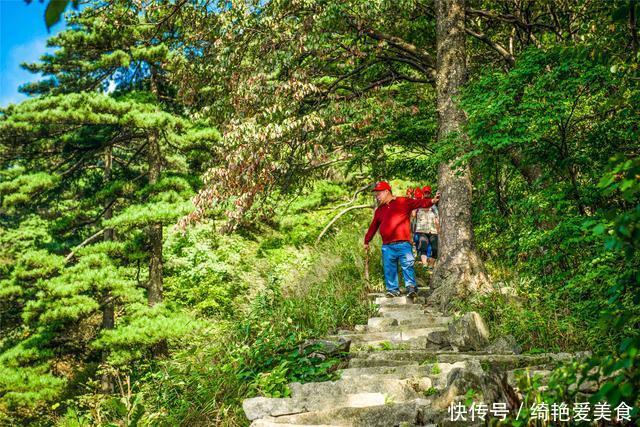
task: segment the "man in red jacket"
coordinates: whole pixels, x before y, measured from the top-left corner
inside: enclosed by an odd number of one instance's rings
[[[400,295],[397,270],[397,262],[400,261],[407,292],[407,296],[414,296],[417,291],[414,268],[414,257],[411,244],[410,215],[413,210],[419,208],[428,208],[439,201],[439,194],[434,198],[413,199],[405,197],[397,197],[393,195],[390,185],[386,182],[382,181],[377,183],[373,189],[379,206],[374,213],[374,217],[365,237],[364,244],[365,250],[369,250],[369,243],[379,229],[383,243],[382,248],[382,256],[386,287],[388,297],[395,297]]]

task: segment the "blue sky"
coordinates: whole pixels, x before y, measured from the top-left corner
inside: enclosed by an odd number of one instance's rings
[[[34,0],[28,5],[22,0],[0,0],[0,108],[12,103],[16,103],[28,98],[18,92],[18,86],[27,82],[37,80],[37,76],[30,73],[20,68],[19,64],[23,62],[35,62],[43,53],[47,52],[46,43],[47,38],[66,28],[63,20],[52,27],[50,33],[47,32],[44,17],[45,4],[38,0]]]

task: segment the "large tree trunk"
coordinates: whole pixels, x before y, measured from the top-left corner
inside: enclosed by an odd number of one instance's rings
[[[442,196],[439,206],[441,225],[439,239],[439,260],[432,279],[436,288],[432,296],[433,301],[446,310],[453,297],[465,297],[472,293],[483,292],[490,288],[489,282],[481,259],[476,252],[471,216],[472,202],[472,189],[469,166],[466,164],[454,169],[451,163],[439,166],[439,186]],[[453,132],[460,142],[464,144],[464,136],[461,132],[466,119],[463,111],[456,105],[455,100],[466,79],[466,56],[464,23],[465,17],[465,0],[436,0],[437,31],[437,71],[436,84],[439,121],[438,141],[443,143]]]

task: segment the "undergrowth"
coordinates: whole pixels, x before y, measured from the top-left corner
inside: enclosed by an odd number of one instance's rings
[[[248,424],[241,407],[243,399],[254,396],[285,397],[291,395],[287,385],[291,382],[323,381],[335,378],[335,371],[343,360],[339,357],[324,359],[312,356],[313,347],[301,349],[300,344],[308,339],[321,337],[366,321],[374,311],[365,294],[371,290],[363,277],[364,264],[362,244],[363,233],[371,214],[369,210],[357,211],[340,221],[317,246],[312,245],[321,228],[335,212],[310,211],[343,195],[341,187],[333,184],[319,183],[312,196],[290,206],[289,213],[270,226],[255,224],[254,228],[228,236],[217,235],[208,224],[200,225],[185,235],[171,235],[165,243],[171,254],[168,261],[167,298],[202,320],[186,337],[174,343],[171,357],[117,370],[115,374],[125,386],[113,396],[100,396],[90,384],[85,395],[66,403],[66,414],[57,423],[64,426],[102,424],[110,422],[143,425],[196,425],[243,426]],[[371,277],[381,278],[381,267],[378,262],[371,262]]]

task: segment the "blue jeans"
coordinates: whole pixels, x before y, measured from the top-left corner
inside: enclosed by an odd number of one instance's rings
[[[408,241],[399,243],[387,244],[382,244],[382,258],[386,287],[387,291],[395,292],[399,292],[397,263],[399,260],[401,267],[406,288],[412,286],[417,288],[415,279],[414,264],[415,259],[412,250],[412,245]]]

